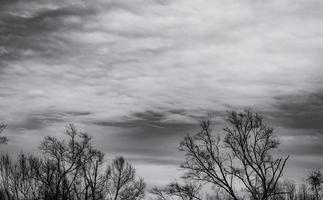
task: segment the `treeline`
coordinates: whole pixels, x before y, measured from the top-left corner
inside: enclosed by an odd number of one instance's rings
[[[53,137],[45,137],[39,147],[42,155],[38,157],[30,155],[20,154],[15,160],[8,155],[2,155],[0,159],[0,199],[7,200],[92,200],[137,200],[144,199],[147,192],[146,199],[163,200],[238,200],[246,199],[255,200],[319,200],[323,198],[322,189],[323,178],[320,171],[314,171],[307,175],[304,183],[296,185],[294,182],[281,179],[289,156],[283,157],[274,156],[273,152],[279,145],[278,139],[275,135],[273,128],[267,126],[262,116],[251,111],[237,112],[228,112],[226,121],[228,125],[221,134],[213,134],[210,120],[205,120],[200,123],[201,128],[199,132],[193,135],[187,135],[180,144],[179,150],[185,153],[185,161],[180,166],[185,172],[179,181],[171,183],[163,187],[155,187],[149,191],[145,191],[145,184],[142,178],[137,178],[134,167],[121,157],[116,158],[110,163],[106,162],[102,152],[92,147],[90,135],[77,131],[72,124],[67,127],[66,134],[69,138],[67,142]],[[6,137],[1,137],[0,142],[7,142]],[[0,132],[6,127],[0,126]]]
[[[185,170],[180,183],[176,182],[170,184],[163,188],[153,188],[152,193],[156,195],[158,200],[174,199],[189,200],[200,200],[204,199],[215,200],[239,200],[243,199],[258,200],[318,200],[322,199],[321,187],[323,179],[320,171],[314,171],[307,177],[306,182],[297,188],[293,182],[282,180],[283,171],[289,156],[279,158],[272,155],[273,151],[278,148],[279,143],[278,138],[275,136],[273,128],[266,125],[262,116],[249,110],[244,112],[228,112],[226,121],[228,126],[223,129],[223,134],[216,134],[212,133],[211,122],[207,120],[200,122],[201,130],[194,135],[187,135],[180,145],[179,150],[185,153],[185,160],[180,167]]]
[[[144,195],[145,184],[142,179],[136,177],[135,168],[121,157],[116,158],[110,163],[104,162],[104,154],[91,146],[91,138],[85,133],[77,131],[73,125],[68,125],[66,132],[69,141],[60,140],[54,137],[45,137],[39,146],[42,156],[38,157],[32,155],[28,156],[22,153],[15,160],[8,155],[2,155],[0,159],[0,200],[97,200],[101,199],[114,200],[136,200],[143,199]]]

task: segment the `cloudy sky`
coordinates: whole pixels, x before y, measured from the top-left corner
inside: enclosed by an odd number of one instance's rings
[[[271,125],[275,127],[281,142],[279,154],[291,156],[285,176],[300,179],[312,168],[323,168],[323,13],[323,2],[319,0],[272,0],[268,1],[252,0],[206,0],[198,1],[190,0],[65,0],[1,0],[0,13],[0,120],[8,125],[5,133],[10,139],[10,143],[0,150],[4,152],[17,153],[23,150],[34,152],[44,135],[62,135],[67,123],[73,123],[93,136],[95,145],[111,158],[116,155],[123,155],[135,164],[138,172],[150,184],[164,184],[179,174],[177,167],[183,158],[177,151],[177,146],[185,134],[195,132],[199,119],[211,113],[217,131],[224,127],[223,119],[226,110],[251,108],[263,114]]]

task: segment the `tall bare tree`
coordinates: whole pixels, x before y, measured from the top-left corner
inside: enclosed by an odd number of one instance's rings
[[[102,152],[92,148],[91,147],[82,161],[83,165],[80,174],[79,178],[83,179],[83,184],[76,183],[72,188],[76,189],[78,185],[81,185],[82,187],[81,191],[77,191],[75,189],[75,194],[78,196],[78,200],[81,197],[77,195],[83,194],[83,196],[84,200],[91,199],[91,200],[102,199],[102,194],[104,183],[100,182],[104,179],[102,179],[103,174],[101,173],[103,165],[104,154]]]
[[[13,182],[11,178],[12,161],[12,160],[8,154],[4,154],[6,155],[1,155],[0,160],[0,180],[1,186],[0,184],[1,192],[1,199],[5,199],[5,200],[13,198],[12,188],[12,182]]]
[[[231,199],[237,200],[241,198],[237,189],[237,183],[241,185],[251,199],[258,200],[266,200],[270,197],[276,194],[276,187],[284,169],[288,156],[284,158],[274,158],[271,153],[279,144],[278,140],[275,136],[272,129],[265,124],[262,117],[256,113],[249,111],[239,113],[235,112],[228,112],[227,121],[228,125],[224,130],[225,136],[224,138],[219,135],[212,134],[211,125],[209,120],[201,121],[201,131],[194,136],[188,135],[184,138],[180,145],[180,151],[186,152],[186,161],[180,166],[187,171],[183,178],[191,180],[210,184],[222,189]]]
[[[69,141],[60,140],[55,137],[47,136],[41,143],[39,149],[47,156],[45,161],[42,166],[43,170],[48,173],[39,173],[40,176],[46,176],[44,177],[39,177],[49,188],[50,189],[47,194],[47,199],[53,199],[57,200],[62,199],[67,199],[71,195],[72,191],[72,187],[83,165],[84,157],[91,148],[90,142],[91,138],[87,134],[77,131],[75,127],[71,123],[66,130],[66,134],[69,138]]]
[[[96,194],[97,190],[96,185],[99,174],[99,166],[102,165],[104,154],[91,146],[91,138],[85,133],[80,132],[71,124],[67,126],[66,133],[68,137],[68,143],[64,140],[60,140],[55,137],[45,137],[39,148],[45,157],[42,159],[33,159],[33,170],[36,179],[42,182],[42,196],[46,199],[75,199],[73,198],[82,199],[97,199]]]

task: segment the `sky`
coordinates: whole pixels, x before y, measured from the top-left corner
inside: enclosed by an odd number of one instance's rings
[[[149,186],[165,184],[180,175],[179,165],[185,158],[177,150],[179,143],[187,133],[197,132],[199,120],[208,115],[212,116],[215,131],[220,133],[225,124],[226,111],[250,108],[262,114],[275,131],[281,142],[278,153],[282,156],[291,155],[284,176],[300,181],[310,169],[323,169],[323,23],[323,2],[319,0],[272,0],[268,1],[254,0],[198,0],[68,0],[1,0],[0,14],[0,120],[8,125],[4,133],[10,140],[8,144],[1,147],[1,152],[18,153],[22,151],[37,152],[39,143],[45,135],[62,136],[67,123],[74,123],[79,129],[92,135],[95,146],[106,153],[108,159],[120,154],[134,164],[139,175],[144,177]]]

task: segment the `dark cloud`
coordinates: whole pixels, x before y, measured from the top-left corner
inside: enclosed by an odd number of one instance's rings
[[[71,50],[72,43],[59,36],[58,32],[70,30],[82,30],[83,25],[91,15],[95,14],[94,10],[90,8],[82,6],[78,4],[63,6],[58,5],[53,8],[48,2],[39,8],[35,5],[35,1],[31,1],[29,6],[27,5],[23,6],[25,2],[16,0],[18,1],[7,1],[0,15],[0,22],[1,26],[0,31],[0,57],[2,61],[27,59],[31,59],[37,57],[47,58],[51,57],[51,63],[55,56],[58,60],[60,56],[64,56],[71,55],[71,51],[76,51],[76,49]],[[11,6],[11,9],[7,7]]]
[[[314,168],[318,169],[322,168],[322,161],[323,153],[322,149],[323,143],[323,127],[322,123],[323,115],[323,94],[321,89],[312,91],[307,91],[299,94],[287,95],[283,95],[275,97],[276,102],[273,104],[274,108],[272,111],[265,113],[271,122],[275,129],[277,134],[280,138],[281,144],[279,148],[279,154],[284,155],[289,154],[291,157],[287,166],[291,170],[287,173],[292,177],[299,177],[299,171],[310,170]]]
[[[42,119],[37,117],[28,117],[18,124],[10,124],[10,128],[17,128],[29,130],[40,130],[47,126],[46,121]]]
[[[164,154],[167,152],[171,154],[177,151],[178,144],[185,135],[189,133],[193,133],[198,129],[198,124],[182,124],[178,123],[174,124],[149,124],[149,122],[123,122],[121,123],[110,123],[106,130],[109,130],[109,127],[116,127],[121,130],[116,133],[112,133],[108,134],[107,138],[109,145],[107,145],[110,150],[123,152],[127,153],[132,152],[136,152],[137,154],[160,155]]]
[[[15,120],[13,121],[8,121],[7,123],[8,125],[8,129],[14,130],[14,131],[18,129],[29,131],[36,130],[41,132],[41,130],[45,129],[46,126],[51,126],[55,125],[64,126],[68,124],[69,123],[76,123],[78,122],[80,117],[85,117],[92,114],[91,112],[81,111],[66,111],[50,110],[47,110],[43,111],[34,111],[29,113],[22,116],[17,116]]]
[[[152,111],[145,111],[147,112],[142,112],[134,113],[133,115],[136,119],[137,117],[139,121],[146,121],[154,123],[158,122],[156,123],[160,122],[166,118],[165,114],[160,113]]]
[[[318,137],[310,138],[305,138],[307,137],[301,138],[301,137],[297,139],[299,141],[292,141],[288,144],[286,144],[281,148],[281,152],[285,152],[283,153],[286,154],[293,156],[317,156],[322,157],[323,155],[323,148],[322,150],[323,143],[323,139]]]
[[[323,133],[323,92],[321,91],[312,93],[306,94],[284,96],[276,97],[276,102],[275,106],[278,110],[278,112],[274,113],[274,118],[275,116],[277,122],[282,124],[287,127],[299,129],[316,129]]]
[[[19,129],[30,131],[33,130],[41,131],[42,130],[47,126],[49,126],[55,123],[61,122],[65,122],[64,121],[60,116],[55,116],[51,114],[31,114],[20,118],[22,119],[20,121],[17,118],[16,121],[8,122],[8,129],[16,130]]]
[[[96,121],[92,123],[102,126],[108,126],[127,127],[134,127],[138,126],[147,127],[164,128],[164,125],[163,120],[167,119],[167,112],[161,112],[153,111],[147,110],[149,111],[137,112],[133,113],[129,116],[124,117],[122,120],[118,121]],[[183,115],[184,112],[179,113]]]
[[[85,116],[93,114],[91,113],[93,112],[89,112],[83,111],[85,112],[79,111],[66,111],[64,112],[68,115],[75,116]]]
[[[165,165],[169,165],[178,166],[184,161],[182,156],[179,158],[174,156],[172,157],[165,157],[159,156],[161,157],[155,156],[145,156],[145,154],[142,154],[144,155],[134,157],[130,156],[128,158],[131,162],[136,163],[138,163],[143,164],[141,163],[149,164],[153,164],[162,166]]]

